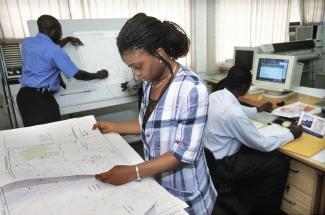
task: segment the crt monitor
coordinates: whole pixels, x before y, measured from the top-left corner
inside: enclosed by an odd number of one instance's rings
[[[282,92],[291,91],[294,86],[299,86],[300,84],[301,77],[303,66],[303,64],[297,62],[296,56],[280,55],[274,55],[258,54],[255,59],[253,69],[253,83],[255,87],[267,90],[274,93],[277,92],[281,93]]]
[[[257,47],[234,47],[233,64],[233,66],[240,68],[243,68],[248,70],[251,71],[254,60],[254,56],[258,53],[259,53],[259,48]]]

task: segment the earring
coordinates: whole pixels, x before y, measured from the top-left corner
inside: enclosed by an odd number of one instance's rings
[[[161,60],[159,60],[160,65],[162,63],[164,62]]]

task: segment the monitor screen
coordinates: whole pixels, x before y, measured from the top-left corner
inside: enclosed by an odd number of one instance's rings
[[[250,70],[252,69],[254,54],[254,50],[235,50],[235,61],[234,66],[236,67],[245,69]]]
[[[264,81],[278,83],[285,83],[288,67],[289,63],[289,59],[275,59],[263,58],[259,58],[258,67],[257,72],[256,79],[260,81]]]

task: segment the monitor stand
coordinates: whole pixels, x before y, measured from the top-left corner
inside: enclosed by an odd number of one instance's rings
[[[286,98],[291,95],[295,93],[291,91],[281,92],[269,90],[265,90],[263,93],[263,96],[271,98]]]

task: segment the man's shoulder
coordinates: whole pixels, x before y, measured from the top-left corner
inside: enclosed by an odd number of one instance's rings
[[[33,37],[27,37],[22,40],[22,44],[26,44],[31,43],[35,41],[36,41],[36,37],[35,36]]]
[[[221,90],[214,92],[209,95],[209,104],[210,106],[213,105],[215,109],[216,108],[220,110],[219,113],[220,113],[230,119],[245,116],[245,114],[243,111],[242,107],[224,95],[224,92]]]

